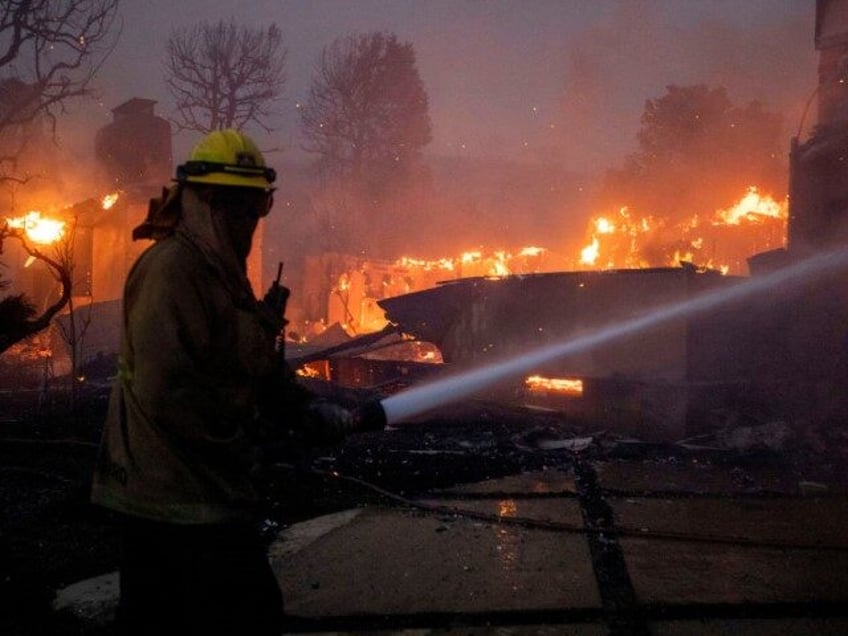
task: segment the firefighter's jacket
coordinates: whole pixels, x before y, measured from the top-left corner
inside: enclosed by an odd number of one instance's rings
[[[173,523],[214,523],[250,520],[258,498],[250,476],[262,421],[259,416],[263,400],[276,399],[278,414],[281,401],[290,404],[289,417],[298,418],[309,397],[295,385],[292,375],[274,355],[274,325],[255,298],[238,259],[229,246],[220,221],[188,188],[183,194],[183,215],[173,234],[153,244],[139,258],[129,274],[124,291],[122,342],[118,376],[112,391],[92,492],[93,502],[126,514]],[[284,429],[287,422],[275,422]]]

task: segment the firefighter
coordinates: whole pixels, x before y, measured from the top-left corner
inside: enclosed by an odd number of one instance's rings
[[[291,431],[305,428],[318,443],[339,442],[356,424],[344,408],[315,399],[295,383],[292,373],[273,349],[284,319],[279,312],[279,289],[272,289],[261,302],[255,298],[246,274],[246,262],[257,223],[272,209],[275,174],[250,138],[231,129],[211,132],[196,145],[188,161],[177,168],[176,183],[150,204],[148,218],[132,235],[155,240],[132,267],[125,284],[121,351],[118,374],[112,391],[92,488],[92,501],[115,512],[121,527],[120,601],[116,621],[121,634],[280,634],[283,600],[256,523],[259,500],[254,478],[258,448],[280,442]]]

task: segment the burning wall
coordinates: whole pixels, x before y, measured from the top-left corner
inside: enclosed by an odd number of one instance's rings
[[[452,257],[425,259],[406,256],[392,262],[363,259],[340,254],[326,254],[308,259],[302,287],[294,297],[301,297],[299,308],[294,309],[295,322],[340,323],[352,335],[380,330],[386,322],[379,300],[432,288],[443,282],[466,278],[480,278],[535,274],[558,271],[584,271],[628,268],[679,267],[684,262],[734,275],[747,273],[747,258],[756,252],[785,246],[787,204],[776,200],[752,186],[735,201],[709,215],[689,214],[684,222],[675,223],[650,215],[637,215],[624,206],[612,213],[593,216],[588,222],[583,245],[564,246],[567,237],[561,237],[554,249],[532,246],[498,250],[471,250]],[[304,334],[310,331],[301,327],[298,331]]]
[[[735,275],[747,274],[747,258],[755,253],[785,246],[787,211],[787,201],[778,202],[752,185],[741,198],[726,208],[716,210],[710,215],[693,213],[685,216],[683,221],[675,221],[646,214],[636,214],[625,206],[610,214],[593,217],[590,221],[587,244],[581,251],[577,269],[599,269],[677,266],[683,261]]]
[[[23,232],[27,240],[45,254],[72,270],[72,305],[80,314],[79,328],[84,325],[85,334],[76,345],[80,362],[99,353],[113,353],[117,350],[119,322],[115,320],[115,306],[120,304],[124,281],[134,260],[147,245],[131,241],[131,230],[145,217],[149,197],[158,194],[171,177],[171,151],[170,128],[166,121],[153,115],[154,101],[134,98],[113,110],[115,121],[98,132],[96,152],[101,160],[100,171],[74,164],[72,169],[57,160],[38,163],[38,183],[46,183],[52,187],[25,187],[25,195],[17,199],[18,204],[26,203],[32,210],[22,213],[7,212],[6,217]],[[14,284],[9,293],[24,293],[40,310],[58,299],[59,284],[43,264],[34,263],[16,241],[8,241],[4,247],[3,261],[10,268],[3,276]],[[40,159],[52,157],[39,142],[34,144]],[[57,357],[61,352],[61,340],[57,338],[53,346]],[[73,188],[61,187],[67,181],[73,181]],[[70,204],[82,192],[82,199]]]

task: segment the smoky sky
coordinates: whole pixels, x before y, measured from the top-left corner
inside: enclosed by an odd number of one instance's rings
[[[111,109],[133,96],[158,100],[157,113],[166,116],[174,112],[163,78],[163,54],[173,28],[229,18],[249,26],[280,25],[288,51],[287,81],[272,134],[251,130],[265,148],[281,148],[288,158],[297,157],[299,144],[296,104],[305,98],[322,48],[340,36],[355,32],[391,31],[415,46],[418,67],[429,96],[434,139],[425,151],[437,155],[529,161],[557,161],[571,170],[596,171],[619,163],[623,155],[632,150],[645,100],[662,96],[666,85],[703,83],[726,86],[731,99],[742,104],[755,99],[786,116],[788,132],[796,126],[807,97],[815,87],[816,57],[813,44],[814,0],[388,0],[256,0],[239,2],[219,0],[125,0],[121,7],[122,31],[116,49],[97,74],[97,104],[78,108],[63,130],[69,141],[92,139],[94,130],[111,121]],[[197,135],[182,133],[175,137],[174,153],[178,160],[187,152]]]

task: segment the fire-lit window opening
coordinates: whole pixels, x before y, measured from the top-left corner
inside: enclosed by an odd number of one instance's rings
[[[330,380],[330,375],[329,362],[326,360],[318,360],[320,361],[309,362],[304,364],[296,369],[295,373],[299,376],[309,378],[313,378],[326,380]]]
[[[569,378],[552,378],[539,375],[533,375],[525,378],[525,385],[531,392],[562,395],[572,397],[582,397],[583,393],[583,382],[581,379]]]

